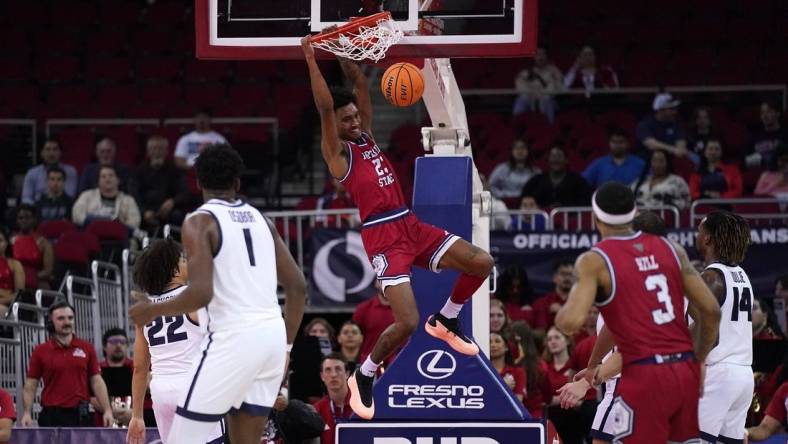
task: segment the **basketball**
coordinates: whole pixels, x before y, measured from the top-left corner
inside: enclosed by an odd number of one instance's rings
[[[381,91],[388,102],[397,107],[406,107],[412,105],[420,99],[424,90],[424,79],[419,69],[414,65],[409,63],[401,62],[389,67],[384,73],[381,80]]]

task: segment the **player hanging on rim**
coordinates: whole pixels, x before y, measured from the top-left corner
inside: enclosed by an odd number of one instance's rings
[[[166,444],[170,428],[174,419],[179,395],[183,388],[189,384],[189,373],[194,362],[199,360],[201,343],[205,335],[199,328],[198,312],[178,316],[160,317],[143,327],[136,326],[136,334],[134,356],[134,375],[132,381],[132,418],[128,427],[127,444],[145,444],[145,423],[143,417],[143,403],[148,382],[148,377],[152,374],[150,389],[156,423],[162,442]],[[133,281],[151,297],[153,303],[158,303],[177,296],[186,288],[188,277],[187,265],[181,246],[171,239],[153,241],[134,263]],[[208,443],[223,443],[223,428],[221,423],[217,423],[213,432],[209,435]]]
[[[201,350],[201,356],[189,372],[190,383],[179,396],[175,419],[167,440],[168,444],[192,444],[204,442],[219,419],[225,416],[232,444],[259,444],[270,412],[279,391],[287,365],[288,355],[302,319],[305,296],[305,280],[275,228],[257,209],[237,198],[244,163],[238,153],[227,145],[213,145],[204,150],[194,164],[205,203],[186,218],[182,228],[182,237],[187,257],[189,286],[174,298],[153,304],[143,294],[133,293],[137,303],[129,309],[130,318],[138,325],[145,325],[160,316],[175,316],[200,309],[200,327],[207,331]],[[277,295],[277,281],[281,284],[286,295],[284,321]]]
[[[622,371],[615,398],[609,409],[612,425],[609,432],[615,439],[628,444],[635,443],[678,442],[697,441],[700,435],[698,425],[698,401],[702,385],[702,367],[717,338],[721,310],[710,291],[690,262],[684,249],[662,237],[632,231],[632,222],[636,211],[632,189],[619,183],[609,182],[599,188],[591,199],[595,223],[603,239],[594,248],[578,257],[576,267],[578,279],[566,303],[556,316],[556,326],[570,335],[582,326],[592,304],[597,303],[606,325],[600,332],[595,349],[610,350],[614,342],[618,347]],[[699,333],[694,344],[683,313],[685,294],[696,310]],[[593,375],[596,369],[590,365],[588,373]],[[605,365],[615,361],[609,358]]]
[[[358,208],[363,222],[361,234],[365,249],[393,311],[395,322],[384,331],[369,356],[348,380],[351,393],[351,406],[356,414],[368,420],[375,414],[372,392],[373,378],[379,364],[411,335],[418,325],[419,315],[410,281],[410,266],[415,265],[437,272],[445,268],[457,270],[461,273],[444,307],[428,318],[424,328],[430,335],[443,340],[456,351],[468,355],[478,355],[479,347],[462,332],[457,317],[464,304],[488,277],[494,264],[492,257],[486,252],[451,233],[422,222],[408,209],[399,183],[392,166],[376,144],[371,133],[372,107],[366,78],[357,65],[349,60],[339,59],[343,71],[353,85],[355,93],[338,89],[330,90],[318,67],[309,38],[302,39],[302,47],[309,70],[314,99],[321,118],[321,151],[330,173],[344,184]]]

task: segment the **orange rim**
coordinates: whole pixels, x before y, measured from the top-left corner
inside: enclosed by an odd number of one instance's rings
[[[363,26],[372,26],[383,20],[391,20],[391,15],[389,11],[385,11],[364,17],[353,19],[347,23],[330,32],[324,33],[320,33],[310,37],[310,42],[322,42],[320,41],[335,39],[342,33],[354,31]]]

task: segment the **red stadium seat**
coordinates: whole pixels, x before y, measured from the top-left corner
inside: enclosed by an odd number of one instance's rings
[[[73,243],[77,243],[83,246],[89,256],[93,257],[98,256],[101,251],[101,245],[98,237],[93,233],[82,231],[68,231],[61,234],[57,242]]]
[[[184,8],[183,4],[176,2],[155,2],[146,8],[142,16],[142,23],[171,26],[184,22],[187,17],[192,17],[188,13],[188,9]]]
[[[129,34],[126,28],[117,25],[113,25],[94,28],[94,31],[86,33],[84,43],[87,54],[92,58],[88,61],[102,61],[101,55],[106,54],[120,54],[126,51],[129,44]],[[128,64],[128,56],[125,57]],[[102,25],[105,25],[102,21]]]
[[[137,80],[167,81],[181,78],[181,68],[180,61],[173,57],[145,57],[137,60],[136,75]]]
[[[270,95],[266,85],[254,84],[256,85],[234,85],[229,88],[228,103],[235,104],[249,104],[260,105],[264,103],[268,103]]]
[[[50,28],[43,32],[38,32],[33,34],[33,44],[38,54],[51,54],[55,53],[72,54],[77,53],[82,44],[81,39],[81,34],[72,30]]]
[[[170,104],[178,102],[182,100],[182,90],[180,84],[154,84],[145,86],[141,89],[140,96],[141,103],[148,104]]]
[[[187,62],[185,69],[185,74],[184,79],[188,82],[218,82],[223,80],[227,75],[229,68],[228,62],[213,60],[204,60],[192,59]]]
[[[63,219],[64,220],[45,221],[40,224],[37,229],[38,233],[51,240],[59,238],[65,233],[76,232],[78,228],[71,221]]]
[[[92,93],[86,86],[76,86],[64,85],[62,86],[54,86],[49,88],[49,92],[47,96],[47,104],[55,106],[74,106],[74,104],[92,103]]]
[[[197,109],[212,109],[225,101],[225,89],[223,85],[219,83],[206,83],[204,84],[188,84],[185,89],[185,97],[192,110]]]
[[[131,78],[132,70],[131,64],[127,56],[119,57],[99,57],[91,59],[88,63],[86,69],[86,80],[93,82],[126,82]]]
[[[63,129],[56,134],[61,143],[62,151],[62,161],[73,166],[79,171],[90,162],[95,151],[95,137],[92,131],[86,127],[73,127]]]
[[[39,58],[34,67],[34,75],[37,80],[44,83],[51,82],[71,82],[77,79],[80,75],[80,64],[78,59],[74,57],[67,57]]]
[[[81,242],[71,241],[59,241],[54,244],[53,249],[56,262],[78,265],[86,265],[90,260],[87,249]]]
[[[86,232],[94,234],[101,241],[124,241],[128,239],[128,228],[120,222],[112,221],[95,220],[89,223],[85,229]]]

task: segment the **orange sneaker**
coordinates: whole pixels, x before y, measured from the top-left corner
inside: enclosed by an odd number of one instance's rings
[[[447,318],[439,313],[430,316],[425,325],[425,329],[427,333],[434,337],[445,341],[451,348],[460,353],[471,356],[476,356],[479,352],[479,347],[469,338],[462,333],[459,323],[458,318]]]
[[[364,419],[369,420],[374,416],[374,402],[372,389],[373,387],[373,377],[369,377],[362,374],[359,367],[348,380],[348,385],[350,392],[350,405],[355,414]]]

